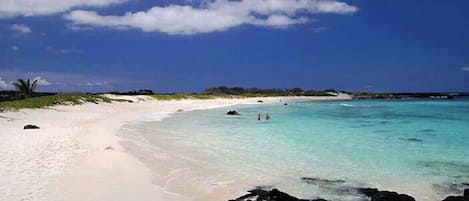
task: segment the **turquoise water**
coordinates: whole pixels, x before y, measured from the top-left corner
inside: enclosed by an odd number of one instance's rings
[[[369,100],[305,102],[289,103],[286,107],[283,103],[233,107],[177,113],[159,122],[147,122],[128,126],[132,132],[144,136],[147,142],[156,147],[172,150],[182,159],[187,160],[201,168],[207,168],[207,172],[224,176],[219,178],[220,182],[232,177],[237,185],[244,182],[245,186],[274,186],[293,194],[309,198],[318,196],[335,200],[358,200],[362,198],[343,192],[348,187],[377,187],[384,190],[393,190],[413,195],[419,200],[436,200],[450,193],[460,193],[469,184],[469,98],[455,100]],[[273,119],[257,121],[257,114],[270,113]],[[236,109],[242,116],[227,116],[223,114],[229,109]],[[302,181],[302,177],[321,179],[309,184]],[[323,180],[343,180],[345,182],[328,182]],[[193,174],[203,174],[198,171]]]

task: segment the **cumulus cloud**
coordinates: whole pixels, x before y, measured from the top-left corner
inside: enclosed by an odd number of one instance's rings
[[[37,77],[36,77],[32,80],[37,80],[37,85],[40,86],[46,86],[51,85],[51,83],[45,79],[39,76]]]
[[[15,45],[13,45],[12,47],[11,45],[11,50],[16,51],[20,50],[19,49],[19,47]]]
[[[171,5],[163,7],[155,6],[146,11],[141,11],[133,13],[129,12],[121,16],[109,15],[101,15],[94,11],[76,10],[64,15],[65,19],[70,20],[74,26],[81,26],[85,25],[92,26],[110,27],[116,29],[121,29],[136,28],[146,32],[156,31],[171,34],[187,35],[191,34],[206,33],[226,30],[230,28],[246,24],[257,26],[280,27],[296,24],[306,23],[312,20],[309,15],[319,13],[344,14],[352,14],[358,11],[357,7],[341,2],[334,0],[241,0],[237,1],[225,0],[211,0],[197,7],[189,5]]]
[[[12,87],[12,86],[0,77],[0,89],[2,90],[11,89]]]
[[[14,32],[15,32],[15,34],[19,35],[23,35],[28,34],[32,32],[30,28],[28,26],[19,24],[14,24],[10,26],[10,30]]]
[[[461,70],[464,71],[469,72],[469,66],[464,66],[466,67],[462,67]]]
[[[63,12],[68,11],[75,7],[99,7],[106,6],[111,4],[118,3],[125,1],[126,0],[0,0],[0,18],[5,18],[19,16],[28,16],[45,15]]]
[[[103,82],[88,82],[85,84],[83,84],[89,87],[98,87],[105,86],[109,84],[109,83],[105,81]]]

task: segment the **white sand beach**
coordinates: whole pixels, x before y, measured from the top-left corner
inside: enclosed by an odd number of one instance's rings
[[[145,96],[122,96],[118,97],[135,101],[131,103],[124,103],[120,102],[95,104],[91,103],[74,106],[57,106],[41,109],[24,109],[19,111],[0,113],[0,200],[9,201],[66,201],[134,201],[159,200],[163,201],[182,200],[177,196],[168,192],[156,184],[152,183],[152,172],[141,161],[131,154],[120,144],[121,140],[116,134],[120,127],[128,121],[137,119],[147,114],[158,112],[172,113],[181,110],[200,109],[226,106],[236,104],[258,104],[257,100],[262,99],[264,103],[286,101],[304,100],[349,99],[345,94],[337,97],[286,97],[230,99],[157,101]],[[23,130],[25,124],[39,125],[40,129],[36,130]]]

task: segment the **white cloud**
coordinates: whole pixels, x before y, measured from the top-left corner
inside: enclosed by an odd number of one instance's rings
[[[15,45],[13,45],[12,47],[11,45],[11,50],[16,51],[20,50],[19,49],[19,47]]]
[[[91,87],[96,87],[105,86],[109,84],[109,83],[105,81],[103,82],[89,82],[85,84],[86,86]]]
[[[12,87],[12,86],[0,77],[0,89],[2,90],[11,89]]]
[[[469,66],[464,66],[466,67],[462,67],[461,70],[464,71],[469,72]]]
[[[0,0],[0,18],[3,18],[19,16],[28,16],[45,15],[63,12],[69,11],[71,9],[75,7],[101,7],[109,5],[115,3],[120,3],[126,0]]]
[[[23,35],[28,34],[32,32],[30,28],[28,26],[20,24],[14,24],[10,26],[10,30],[14,31],[15,33],[15,34],[19,35]]]
[[[37,80],[37,85],[40,86],[46,86],[51,85],[51,83],[45,79],[39,76],[37,77],[36,77],[32,80]]]
[[[81,25],[109,27],[116,29],[129,28],[136,28],[146,32],[156,31],[171,34],[177,34],[184,35],[213,32],[226,30],[230,28],[246,24],[257,26],[282,27],[295,24],[306,23],[312,20],[309,15],[318,13],[351,14],[357,12],[358,8],[349,4],[333,0],[241,0],[237,1],[223,0],[212,0],[198,7],[186,5],[171,5],[163,7],[156,6],[146,11],[141,11],[133,13],[129,12],[121,16],[106,15],[101,15],[93,11],[77,10],[63,16],[72,22],[72,25],[78,26]]]

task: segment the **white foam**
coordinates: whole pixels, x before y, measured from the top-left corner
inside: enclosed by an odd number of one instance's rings
[[[186,111],[201,110],[213,109],[227,107],[231,106],[238,105],[237,103],[232,103],[234,104],[226,104],[218,105],[206,106],[196,107],[189,109],[186,110]]]
[[[340,106],[349,107],[355,107],[356,105],[347,104],[345,103],[341,103]]]
[[[172,112],[156,112],[154,113],[145,114],[138,116],[135,120],[135,121],[146,122],[152,122],[161,121],[167,118],[171,117]]]

